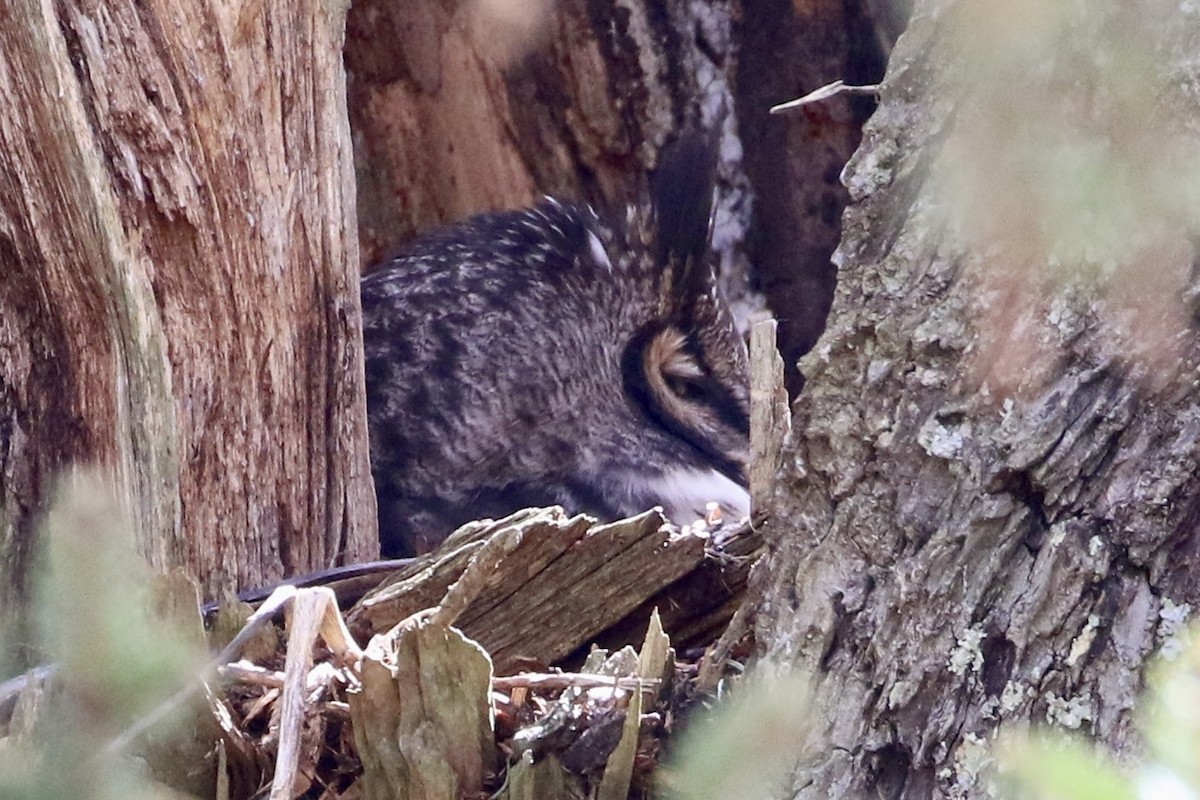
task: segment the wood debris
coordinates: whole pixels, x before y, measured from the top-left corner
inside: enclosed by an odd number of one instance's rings
[[[655,511],[606,526],[546,509],[524,511],[496,523],[474,523],[457,532],[440,550],[373,578],[377,585],[343,615],[332,587],[279,587],[252,617],[244,605],[223,607],[209,635],[225,646],[190,690],[190,703],[175,698],[173,708],[205,717],[194,727],[212,733],[204,763],[217,796],[233,798],[542,798],[598,797],[607,800],[647,797],[661,744],[694,690],[699,655],[721,634],[740,601],[759,539],[746,525],[700,525],[679,532]],[[0,738],[26,735],[42,695],[39,680],[0,694]],[[137,743],[150,722],[128,729],[110,748],[148,754]],[[688,658],[677,658],[672,642],[695,650]]]

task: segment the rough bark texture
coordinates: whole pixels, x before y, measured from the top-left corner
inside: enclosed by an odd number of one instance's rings
[[[829,257],[836,245],[845,193],[837,178],[858,140],[860,126],[872,107],[870,100],[838,98],[804,112],[771,117],[768,108],[832,81],[875,82],[882,74],[882,43],[876,39],[876,19],[861,3],[721,2],[618,0],[566,0],[551,4],[528,3],[529,18],[497,19],[486,2],[465,3],[434,0],[399,4],[368,0],[351,7],[346,58],[359,180],[362,255],[366,266],[417,232],[484,210],[525,205],[547,192],[617,210],[656,162],[659,147],[686,122],[724,120],[720,191],[715,240],[725,282],[743,321],[765,301],[777,312],[791,389],[800,386],[795,364],[821,331],[835,281]]]
[[[316,0],[234,6],[168,0],[100,3],[43,1],[0,7],[0,219],[0,560],[6,602],[20,600],[33,542],[32,523],[58,473],[76,463],[98,463],[110,474],[135,526],[141,551],[157,569],[183,563],[211,590],[220,585],[254,586],[275,577],[368,556],[377,549],[366,446],[352,160],[340,60],[345,7]]]
[[[723,127],[716,241],[723,281],[745,317],[762,303],[749,295],[745,239],[751,212],[751,192],[743,167],[732,86],[737,63],[734,3],[646,2],[642,0],[567,0],[548,4],[428,0],[402,4],[369,0],[351,8],[346,53],[352,126],[355,132],[362,253],[365,267],[420,231],[485,210],[525,206],[545,194],[591,202],[603,212],[618,214],[656,163],[660,147],[686,123]],[[508,5],[526,11],[509,19],[501,14]]]
[[[845,176],[854,201],[845,218],[838,289],[825,336],[801,365],[809,381],[793,410],[793,430],[766,528],[771,583],[756,631],[770,659],[808,669],[816,676],[814,720],[829,721],[808,744],[790,798],[909,798],[986,796],[977,774],[987,760],[983,744],[992,734],[1033,722],[1083,730],[1122,751],[1135,744],[1131,716],[1146,663],[1200,599],[1194,564],[1200,541],[1200,396],[1194,383],[1200,350],[1195,328],[1172,331],[1155,365],[1130,356],[1130,339],[1110,326],[1119,298],[1081,284],[1043,284],[1023,291],[997,292],[987,273],[1007,263],[1004,252],[972,253],[951,239],[930,202],[929,172],[965,105],[961,85],[944,80],[958,65],[945,37],[950,3],[918,3],[914,21],[894,52],[879,110]],[[1010,316],[1002,336],[1031,336],[1037,343],[1017,381],[981,383],[980,354],[994,347],[982,322],[1007,302]],[[1153,274],[1187,277],[1195,254],[1186,246],[1166,249]],[[1077,83],[1073,96],[1105,120],[1105,92],[1088,93]],[[1196,86],[1194,63],[1171,83]],[[1166,40],[1186,54],[1185,33],[1176,28]]]

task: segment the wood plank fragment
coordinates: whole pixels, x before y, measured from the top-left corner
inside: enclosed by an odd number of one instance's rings
[[[261,777],[269,766],[262,754],[251,739],[236,723],[227,697],[214,691],[206,681],[203,686],[203,692],[209,707],[211,717],[221,734],[217,744],[220,749],[220,767],[217,776],[218,786],[215,794],[220,797],[219,783],[222,779],[230,785],[230,795],[243,796],[239,790],[256,791],[261,787]]]
[[[595,525],[586,517],[567,518],[559,508],[531,511],[473,531],[460,531],[428,566],[408,570],[383,589],[365,598],[349,615],[352,628],[359,634],[378,634],[423,609],[442,601],[427,602],[436,589],[446,592],[478,552],[480,538],[489,539],[514,529],[517,539],[494,564],[493,573],[458,613],[457,627],[491,653],[498,674],[507,674],[526,660],[549,664],[563,658],[630,613],[647,599],[694,570],[704,557],[705,537],[694,533],[677,533],[656,510],[608,525]]]
[[[348,615],[350,627],[365,638],[389,629],[414,613],[440,604],[452,584],[458,579],[484,543],[506,531],[516,530],[521,541],[520,556],[504,567],[509,574],[488,584],[498,587],[476,606],[484,609],[496,604],[495,593],[507,594],[503,586],[520,586],[526,581],[519,576],[535,573],[555,559],[587,532],[590,523],[586,517],[565,518],[560,508],[522,510],[498,522],[469,524],[453,534],[439,551],[399,572],[382,587],[366,596]],[[474,607],[466,612],[472,616],[477,613]]]
[[[755,514],[765,507],[768,494],[772,489],[774,475],[781,464],[784,442],[790,431],[789,399],[785,386],[784,364],[776,345],[777,320],[767,319],[755,323],[751,328],[750,351],[751,376],[750,477],[751,505]]]
[[[458,623],[460,617],[465,617],[469,607],[486,610],[494,605],[494,601],[477,602],[482,594],[491,589],[494,596],[498,591],[502,597],[511,593],[510,584],[522,585],[545,565],[556,558],[576,539],[587,531],[589,519],[581,516],[575,517],[558,526],[546,523],[561,516],[561,509],[549,509],[524,521],[499,530],[488,538],[472,557],[462,576],[449,587],[434,613],[433,622],[445,626]],[[508,558],[518,549],[522,550],[520,559]],[[538,545],[552,545],[538,551]],[[530,541],[526,546],[526,535]]]
[[[216,789],[215,796],[216,800],[230,800],[230,784],[228,760],[225,742],[223,740],[219,740],[216,745],[217,762],[216,769]]]
[[[691,571],[703,558],[704,539],[697,535],[674,535],[657,512],[650,512],[628,520],[594,528],[561,558],[552,562],[483,618],[464,623],[463,631],[480,642],[492,655],[502,673],[527,657],[553,664],[625,616],[647,596]]]
[[[658,694],[673,671],[674,656],[670,638],[664,631],[657,608],[652,613],[648,628],[639,656],[639,661],[636,675],[638,679],[644,682],[643,693],[652,696]]]
[[[461,628],[472,627],[478,622],[487,618],[495,609],[508,600],[551,563],[562,556],[589,532],[594,523],[589,517],[576,516],[556,528],[544,527],[528,531],[525,535],[526,541],[518,559],[514,557],[506,567],[504,580],[494,582],[463,615],[459,622]]]
[[[620,741],[608,759],[598,794],[599,800],[624,800],[628,797],[639,740],[641,715],[644,701],[651,700],[661,691],[664,680],[674,661],[669,638],[664,632],[657,609],[652,612],[645,639],[639,654],[635,676],[647,682],[642,691],[633,692],[630,698]]]
[[[520,688],[529,689],[552,689],[616,687],[627,690],[657,688],[662,685],[662,681],[645,681],[636,677],[612,678],[580,673],[557,673],[547,674],[524,673],[514,676],[494,677],[492,683],[493,688],[502,691],[509,691]]]
[[[626,800],[629,794],[634,762],[636,756],[642,704],[642,692],[634,692],[631,696],[624,722],[621,738],[616,748],[608,758],[597,796],[599,800]]]
[[[552,754],[535,761],[530,753],[526,752],[510,770],[506,787],[499,796],[499,800],[581,800],[586,797],[581,780],[564,769],[557,757]]]
[[[322,588],[300,589],[292,600],[288,622],[288,635],[284,685],[280,699],[275,708],[278,722],[279,742],[269,800],[289,800],[306,789],[309,781],[301,773],[301,752],[304,748],[303,735],[307,713],[306,688],[308,675],[313,666],[313,647],[324,624],[330,604],[335,602],[331,591]]]
[[[428,560],[423,559],[397,574],[383,585],[367,594],[347,615],[348,625],[359,640],[369,640],[372,636],[390,629],[403,620],[420,611],[436,606],[450,586],[462,574],[475,551],[482,547],[482,541],[473,541],[453,549],[442,548]]]
[[[411,800],[429,800],[473,796],[482,791],[482,777],[495,769],[496,758],[490,700],[491,662],[485,651],[454,629],[418,621],[395,636],[377,636],[366,649],[361,666],[361,689],[348,695],[355,742],[363,762],[362,796],[367,800],[401,797]]]
[[[751,569],[762,549],[762,535],[745,523],[724,538],[719,548],[709,547],[696,567],[676,581],[650,596],[636,608],[596,638],[596,645],[611,649],[643,637],[647,629],[647,621],[654,610],[658,610],[664,629],[669,631],[676,648],[704,647],[719,635],[742,604]]]

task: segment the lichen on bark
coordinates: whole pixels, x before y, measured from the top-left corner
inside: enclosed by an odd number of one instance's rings
[[[816,683],[814,714],[829,724],[811,741],[789,797],[983,797],[989,789],[979,765],[996,733],[1036,723],[1080,730],[1123,752],[1135,746],[1131,717],[1147,661],[1159,647],[1169,622],[1200,599],[1190,559],[1200,546],[1200,399],[1191,235],[1200,220],[1161,201],[1173,187],[1188,198],[1200,150],[1172,100],[1195,94],[1194,13],[1153,3],[1134,12],[1114,4],[1038,11],[1048,51],[1029,51],[1021,62],[1002,50],[1026,4],[921,2],[894,52],[880,106],[843,178],[854,201],[845,215],[838,288],[825,336],[801,363],[808,385],[793,406],[793,431],[768,512],[770,587],[759,616],[758,635],[769,660],[810,670]],[[996,106],[1015,115],[1028,97],[1058,97],[1060,124],[988,116]],[[1129,94],[1103,65],[1111,56],[1143,69],[1149,100]],[[1135,37],[1153,26],[1166,33],[1149,45]],[[1118,237],[1105,227],[1111,220],[1132,226]],[[1108,153],[1091,161],[1097,141],[1107,143]],[[961,177],[964,153],[975,172]]]

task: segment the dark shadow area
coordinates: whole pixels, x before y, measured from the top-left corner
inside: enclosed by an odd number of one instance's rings
[[[836,270],[830,260],[840,238],[842,212],[849,200],[839,174],[859,142],[863,124],[874,110],[876,100],[868,96],[840,96],[775,116],[768,109],[839,79],[857,85],[878,83],[882,79],[898,13],[906,17],[906,11],[891,5],[888,18],[877,17],[863,0],[805,4],[803,16],[791,0],[760,0],[745,4],[741,30],[741,53],[735,89],[746,170],[756,193],[755,226],[751,233],[750,254],[754,265],[753,282],[779,321],[779,347],[785,361],[788,393],[794,398],[804,384],[795,362],[814,345],[823,330],[836,283]]]

